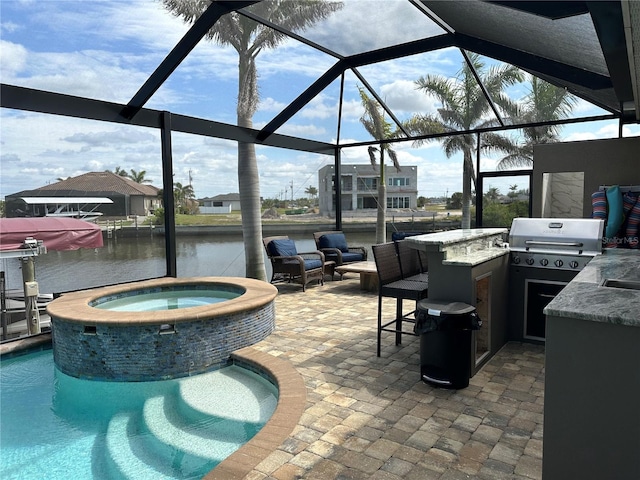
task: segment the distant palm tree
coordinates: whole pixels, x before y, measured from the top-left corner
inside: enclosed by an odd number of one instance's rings
[[[195,194],[193,189],[191,185],[183,185],[179,182],[174,183],[174,198],[178,206],[182,205],[187,200],[195,198]]]
[[[310,186],[305,189],[305,194],[309,195],[312,199],[317,195],[318,191],[314,186]]]
[[[141,184],[146,183],[150,183],[153,182],[149,179],[145,178],[146,172],[145,170],[137,171],[133,169],[130,169],[130,174],[126,175],[132,180],[137,183]]]
[[[285,34],[234,12],[221,17],[209,31],[205,37],[221,45],[230,45],[237,51],[239,58],[239,73],[237,115],[238,127],[253,128],[252,120],[259,104],[256,59],[259,53],[265,49],[274,48],[288,38]],[[238,142],[238,182],[240,198],[246,272],[246,277],[267,280],[262,241],[261,207],[256,153],[254,143]],[[328,2],[321,0],[273,0],[255,3],[250,10],[258,16],[274,23],[286,30],[298,32],[326,17],[343,6],[341,2]],[[211,3],[201,0],[162,0],[165,7],[188,22],[194,22]]]
[[[129,177],[129,175],[126,171],[125,169],[121,169],[121,167],[117,166],[114,171],[109,170],[105,170],[106,172],[110,172],[115,174],[116,175],[124,177]]]
[[[437,75],[429,75],[421,77],[415,82],[418,89],[427,94],[434,95],[441,103],[436,115],[416,115],[405,124],[406,128],[414,134],[419,135],[464,131],[479,128],[495,126],[497,122],[490,114],[490,106],[474,76],[473,69],[477,72],[488,93],[496,105],[506,112],[510,112],[516,109],[515,103],[504,94],[504,89],[522,80],[524,74],[514,66],[506,65],[491,68],[487,71],[479,55],[470,52],[468,56],[471,67],[466,61],[454,80]],[[463,155],[462,227],[470,229],[470,210],[472,185],[476,178],[473,160],[476,147],[476,135],[466,134],[417,141],[418,145],[428,141],[441,141],[447,158],[460,151]],[[483,133],[481,137],[481,150],[509,151],[512,146],[512,141],[496,133]]]
[[[565,89],[557,87],[534,76],[530,76],[530,90],[524,103],[516,114],[518,123],[535,123],[562,119],[568,117],[578,100]],[[535,127],[526,127],[522,129],[524,137],[524,143],[514,145],[509,154],[502,158],[497,165],[497,170],[505,170],[513,168],[533,168],[533,149],[536,144],[554,143],[560,141],[559,132],[561,125],[543,125]]]
[[[377,211],[376,234],[376,243],[386,243],[386,189],[384,156],[386,151],[398,172],[400,168],[395,150],[387,143],[381,143],[379,149],[370,145],[368,151],[371,163],[374,167],[379,164],[375,155],[379,153],[380,159],[379,163],[380,171],[378,186]],[[361,87],[358,87],[362,103],[365,109],[360,121],[371,136],[377,140],[387,140],[396,136],[396,134],[392,129],[392,125],[385,120],[383,107],[374,99],[371,99]]]

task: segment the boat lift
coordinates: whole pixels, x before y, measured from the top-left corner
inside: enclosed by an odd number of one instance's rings
[[[103,246],[103,239],[101,230],[98,225],[80,219],[53,217],[31,218],[0,218],[0,259],[19,258],[21,263],[26,320],[28,334],[33,335],[41,332],[38,299],[40,297],[38,284],[35,279],[35,257],[42,254],[46,254],[48,250],[74,250],[80,248],[97,248]],[[0,272],[1,290],[1,306],[2,338],[6,340],[8,333],[8,316],[4,272]]]
[[[39,289],[38,284],[35,279],[35,268],[34,257],[48,252],[42,240],[37,240],[31,237],[26,237],[21,248],[6,250],[0,250],[0,259],[13,258],[20,258],[23,279],[24,295],[25,316],[27,327],[27,331],[29,335],[41,333],[40,319],[40,315],[37,303],[37,299],[39,295]],[[1,280],[0,302],[1,306],[2,340],[6,339],[8,334],[5,280],[4,276],[4,272],[0,272],[2,275]]]
[[[94,221],[104,214],[95,210],[102,204],[112,204],[114,201],[107,197],[19,197],[33,210],[29,213],[35,217],[43,216],[52,217],[59,217],[76,218],[88,221]]]

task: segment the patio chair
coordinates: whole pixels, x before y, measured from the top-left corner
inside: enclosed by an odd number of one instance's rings
[[[399,240],[395,242],[397,250],[402,276],[403,279],[428,283],[428,272],[426,256],[421,254],[418,250],[410,247],[405,240]]]
[[[373,245],[372,248],[379,280],[377,335],[377,354],[379,358],[381,351],[381,337],[383,331],[395,332],[395,345],[401,345],[402,334],[416,335],[413,330],[402,330],[403,323],[408,322],[415,326],[414,309],[404,315],[403,311],[403,301],[406,299],[415,301],[417,307],[417,302],[428,296],[428,284],[424,282],[404,279],[402,277],[402,272],[395,242],[389,242],[383,244]],[[389,321],[383,321],[382,316],[383,297],[396,298],[396,317]]]
[[[313,235],[317,249],[323,252],[327,261],[334,261],[336,266],[339,266],[348,263],[363,261],[367,261],[367,252],[366,248],[358,246],[348,246],[346,238],[342,231],[325,231],[321,232],[315,232]]]
[[[272,267],[272,276],[270,282],[275,283],[285,281],[289,283],[293,282],[300,283],[304,292],[308,283],[315,281],[322,285],[324,284],[324,276],[325,258],[323,253],[319,251],[311,252],[297,252],[295,242],[287,236],[272,236],[263,238],[263,243]]]

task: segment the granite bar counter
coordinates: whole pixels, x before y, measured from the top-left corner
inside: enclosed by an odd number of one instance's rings
[[[604,478],[637,479],[640,473],[640,290],[602,286],[606,279],[614,279],[640,283],[640,251],[617,249],[610,249],[592,259],[587,265],[545,308],[546,320],[544,428],[543,457],[543,480],[574,478],[600,480]]]
[[[439,260],[445,265],[473,266],[509,253],[507,249],[496,246],[503,243],[504,236],[508,230],[504,228],[485,228],[483,229],[461,229],[414,236],[409,237],[405,239],[410,246],[423,252],[427,255],[437,253],[441,254]]]
[[[502,247],[507,228],[484,228],[482,229],[462,229],[408,237],[404,240],[411,247],[426,255],[429,274],[429,286],[428,299],[433,300],[454,301],[461,302],[474,306],[483,323],[482,328],[473,332],[472,361],[471,371],[472,375],[507,342],[507,303],[509,250]]]

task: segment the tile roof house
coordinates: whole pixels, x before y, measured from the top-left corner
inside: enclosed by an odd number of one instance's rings
[[[145,216],[152,214],[154,210],[162,206],[162,202],[159,196],[160,189],[151,185],[137,183],[129,178],[117,175],[108,171],[103,172],[90,172],[32,190],[26,190],[5,196],[7,217],[44,215],[42,208],[34,211],[20,198],[25,197],[106,197],[112,200],[112,204],[97,205],[96,210],[109,217]]]

